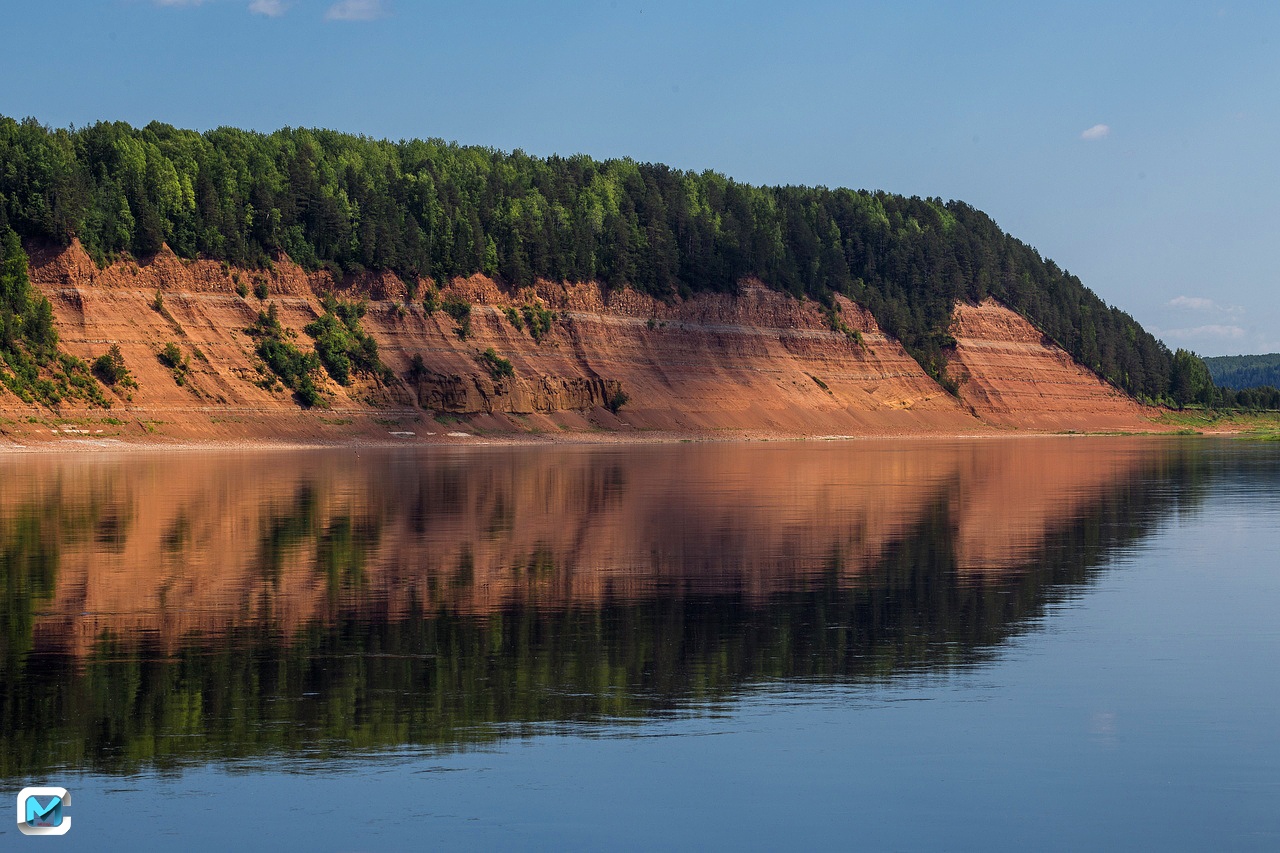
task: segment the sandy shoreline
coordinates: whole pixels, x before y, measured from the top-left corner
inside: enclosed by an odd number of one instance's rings
[[[273,439],[257,437],[228,440],[85,438],[61,437],[24,444],[13,440],[0,444],[0,455],[63,453],[171,453],[213,451],[259,452],[420,448],[513,447],[549,447],[699,443],[779,443],[935,440],[939,441],[1103,437],[1123,438],[1144,437],[1185,437],[1193,433],[1155,426],[1149,431],[1054,432],[1018,430],[973,431],[961,433],[922,433],[818,435],[794,435],[749,431],[720,434],[692,432],[586,432],[567,434],[514,434],[429,435],[386,439],[368,436],[354,436],[342,439]],[[1243,426],[1197,431],[1196,436],[1232,436],[1248,432]]]

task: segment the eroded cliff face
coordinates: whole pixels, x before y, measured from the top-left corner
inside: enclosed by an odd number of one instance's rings
[[[1133,430],[1136,424],[1149,424],[1158,411],[1141,405],[1082,366],[1027,321],[991,298],[978,305],[958,304],[954,310],[952,332],[958,343],[948,369],[961,383],[961,397],[981,419],[994,425],[1050,431]]]
[[[582,377],[540,376],[532,380],[517,378],[494,378],[489,376],[430,373],[422,378],[411,380],[419,405],[426,410],[460,414],[503,414],[528,415],[537,413],[548,414],[565,411],[587,411],[608,406],[623,390],[619,380]]]
[[[796,300],[748,280],[735,295],[705,294],[667,304],[626,289],[607,293],[595,284],[542,283],[510,293],[482,275],[448,282],[440,293],[472,303],[468,336],[445,311],[426,312],[405,283],[389,273],[336,282],[326,271],[309,273],[284,259],[268,271],[234,270],[212,261],[184,261],[166,250],[142,264],[124,260],[99,270],[77,244],[65,250],[31,249],[31,280],[51,301],[64,350],[90,360],[117,343],[139,387],[115,393],[110,412],[65,405],[55,414],[28,406],[0,391],[0,431],[19,441],[77,436],[228,441],[246,438],[337,441],[352,437],[449,440],[484,432],[543,434],[595,431],[762,436],[965,434],[1020,427],[1037,429],[1148,428],[1143,410],[1041,339],[1026,321],[995,303],[957,307],[952,372],[962,378],[961,400],[948,395],[858,304],[839,299],[839,320],[849,332],[835,331],[819,306]],[[324,379],[326,407],[303,411],[290,392],[271,382],[246,329],[271,302],[303,350],[313,342],[300,330],[321,313],[320,295],[370,300],[364,324],[396,378],[391,381],[359,376],[349,387]],[[190,355],[190,370],[181,384],[157,356],[168,341]],[[487,349],[512,363],[514,376],[494,375],[482,357]],[[536,340],[521,312],[527,305],[551,320]],[[434,284],[421,280],[413,290],[420,295]]]

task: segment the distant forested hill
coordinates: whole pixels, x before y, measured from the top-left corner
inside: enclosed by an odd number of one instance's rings
[[[828,304],[840,292],[865,305],[932,375],[943,380],[951,308],[956,301],[996,297],[1024,315],[1081,362],[1136,396],[1184,402],[1213,395],[1203,367],[1191,353],[1172,353],[1124,312],[1106,304],[1076,278],[999,228],[987,215],[962,202],[822,187],[753,187],[712,172],[693,173],[627,159],[599,161],[583,156],[539,158],[434,140],[384,141],[320,130],[284,129],[267,135],[228,128],[199,133],[154,122],[141,130],[119,122],[64,130],[0,117],[0,233],[11,226],[22,238],[67,244],[75,236],[100,261],[124,253],[145,257],[166,243],[182,257],[204,256],[252,266],[282,251],[308,268],[331,264],[342,271],[391,270],[409,279],[486,273],[516,285],[541,278],[625,284],[662,298],[695,291],[732,291],[741,278],[755,275],[771,287]]]
[[[1218,386],[1237,390],[1262,386],[1280,387],[1280,352],[1260,355],[1224,356],[1203,359],[1214,381]]]

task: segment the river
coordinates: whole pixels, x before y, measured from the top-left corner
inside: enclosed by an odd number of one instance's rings
[[[74,826],[59,843],[67,850],[610,848],[1086,849],[1276,849],[1280,844],[1280,678],[1280,443],[1201,438],[1045,438],[297,451],[44,454],[0,456],[0,715],[0,774],[11,797],[26,785],[65,786]]]

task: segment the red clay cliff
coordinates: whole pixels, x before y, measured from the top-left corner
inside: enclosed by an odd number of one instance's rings
[[[139,387],[123,393],[109,392],[110,411],[65,403],[58,411],[32,406],[0,389],[0,441],[23,443],[92,438],[155,442],[339,442],[347,440],[464,441],[477,434],[529,437],[669,436],[765,437],[924,435],[1153,429],[1149,410],[1084,368],[1017,314],[993,301],[956,307],[952,332],[957,342],[947,371],[960,382],[958,398],[944,391],[862,307],[838,297],[836,324],[818,307],[746,280],[736,295],[704,294],[666,304],[628,289],[605,291],[599,285],[545,282],[513,292],[480,275],[448,282],[440,291],[472,302],[471,334],[464,340],[446,312],[427,313],[403,281],[387,273],[337,281],[327,271],[309,272],[283,258],[270,270],[237,270],[213,261],[184,261],[166,249],[143,264],[124,259],[100,270],[77,243],[64,250],[32,248],[30,280],[52,303],[62,348],[88,361],[117,343]],[[348,387],[324,378],[325,407],[302,409],[287,389],[272,389],[246,329],[270,302],[303,349],[312,343],[301,329],[320,314],[323,293],[369,301],[363,322],[395,380],[359,377]],[[509,318],[527,304],[556,312],[550,330],[539,341]],[[168,341],[190,356],[190,370],[181,386],[157,355]],[[480,358],[488,348],[512,363],[515,376],[494,378]],[[411,372],[414,355],[421,355],[425,371]],[[435,285],[421,280],[418,294]],[[266,299],[252,295],[265,284]]]

